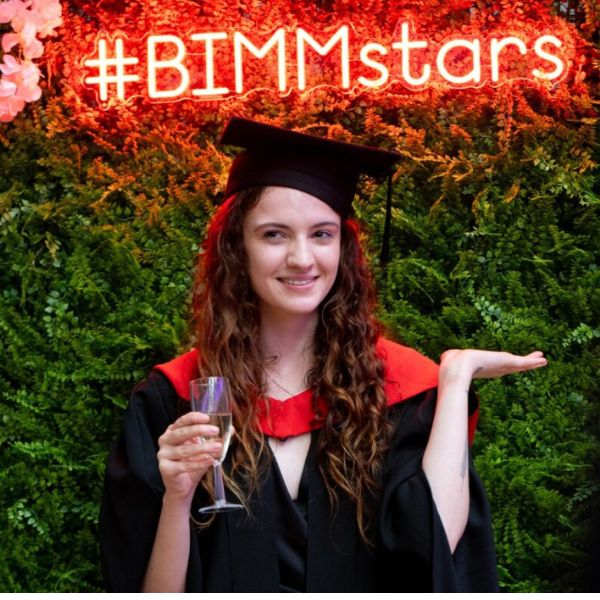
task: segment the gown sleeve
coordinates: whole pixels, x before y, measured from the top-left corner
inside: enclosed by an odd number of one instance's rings
[[[421,467],[423,454],[428,441],[435,410],[436,394],[435,388],[392,407],[392,418],[395,424],[395,435],[387,458],[379,526],[380,547],[382,551],[381,574],[386,588],[431,592],[489,592],[498,591],[496,560],[489,507],[481,481],[475,472],[470,455],[470,505],[466,530],[452,555],[440,517],[437,511],[427,479]],[[469,398],[469,414],[477,408],[477,397],[471,392]]]
[[[160,374],[152,372],[147,380],[134,389],[125,415],[122,429],[109,455],[100,510],[99,530],[102,570],[106,588],[112,592],[139,592],[141,587],[152,549],[160,515],[164,488],[158,468],[157,454],[158,448],[157,439],[178,416],[177,396],[166,379]],[[196,569],[188,569],[188,574],[193,573],[200,577],[199,564]],[[190,553],[190,561],[194,560],[195,551]]]

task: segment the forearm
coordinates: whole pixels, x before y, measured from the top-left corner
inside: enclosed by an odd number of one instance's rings
[[[453,349],[445,352],[441,358],[438,388],[438,401],[430,438],[424,456],[422,465],[432,490],[433,497],[453,552],[466,527],[469,511],[468,432],[468,389],[473,378],[485,378],[496,377],[542,367],[548,364],[541,351],[536,351],[522,357],[510,353],[468,349],[463,350]]]
[[[422,466],[430,486],[435,504],[443,525],[452,553],[454,551],[466,527],[469,509],[468,424],[468,384],[460,380],[446,382],[440,381],[435,415],[429,440],[423,457]]]
[[[184,592],[188,565],[190,546],[190,533],[189,504],[178,500],[171,500],[165,495],[153,548],[142,587],[142,592]]]

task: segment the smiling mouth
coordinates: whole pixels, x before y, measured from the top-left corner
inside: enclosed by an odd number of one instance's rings
[[[308,285],[317,280],[317,276],[313,277],[307,278],[277,278],[279,281],[287,285],[297,286],[299,287]]]

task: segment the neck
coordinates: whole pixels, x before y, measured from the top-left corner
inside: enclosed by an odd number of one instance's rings
[[[317,323],[318,315],[311,315],[307,317],[273,321],[268,318],[261,318],[261,325],[259,337],[259,344],[264,360],[264,366],[267,379],[267,393],[271,398],[284,399],[306,389],[306,375],[312,364],[314,334]]]
[[[287,362],[296,360],[307,355],[312,355],[312,346],[318,318],[316,314],[286,320],[274,319],[266,315],[261,315],[261,323],[259,337],[259,345],[264,357],[268,360],[274,358],[279,362]]]

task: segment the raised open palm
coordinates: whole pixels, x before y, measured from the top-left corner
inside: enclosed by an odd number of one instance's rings
[[[502,351],[491,351],[471,349],[462,350],[452,349],[443,353],[440,362],[442,371],[447,378],[454,376],[476,378],[492,378],[539,368],[545,366],[548,362],[541,351],[536,351],[524,356],[517,355]]]

